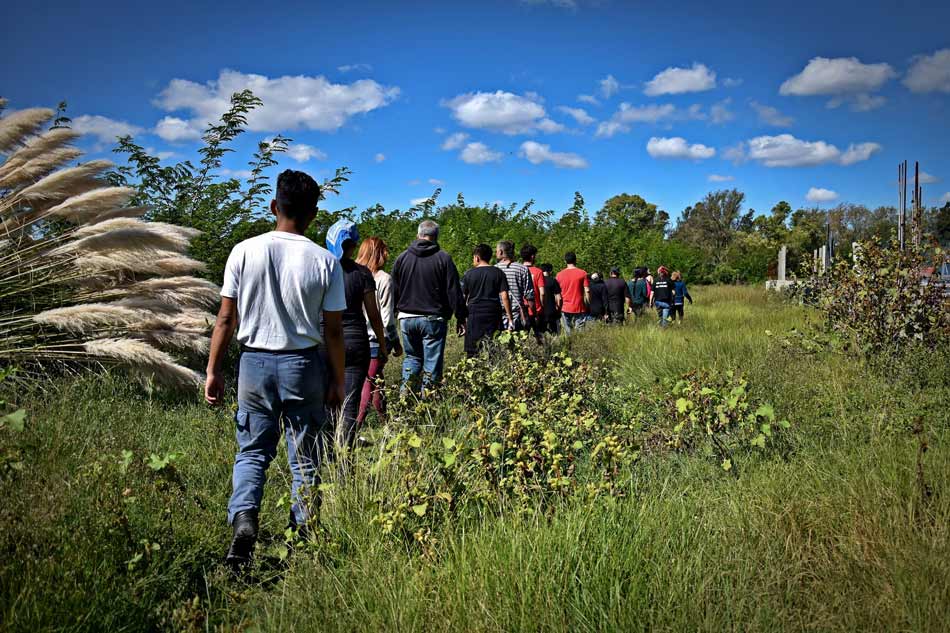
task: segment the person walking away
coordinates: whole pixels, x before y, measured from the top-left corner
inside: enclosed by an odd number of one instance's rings
[[[605,284],[600,274],[596,272],[591,275],[589,291],[589,310],[591,319],[602,321],[606,321],[607,317],[607,308],[608,304],[607,289]]]
[[[412,389],[419,395],[424,396],[441,380],[448,323],[452,316],[456,317],[458,334],[463,336],[467,310],[461,293],[458,271],[450,255],[438,246],[439,225],[431,220],[424,220],[419,225],[416,240],[396,259],[391,272],[396,307],[405,355],[402,368],[401,393],[407,393],[411,382],[419,382]]]
[[[542,316],[544,331],[557,336],[560,332],[562,299],[562,291],[560,285],[553,275],[553,265],[546,263],[541,265],[541,267],[544,277],[544,297],[542,309]]]
[[[510,299],[507,278],[504,272],[491,264],[491,248],[486,244],[479,244],[473,251],[473,267],[464,274],[461,280],[461,286],[468,310],[465,332],[464,350],[469,358],[477,356],[484,342],[491,339],[503,326],[504,321],[508,330],[512,332],[514,321]]]
[[[526,266],[513,261],[514,253],[514,242],[504,240],[497,243],[496,250],[497,267],[506,274],[514,323],[505,322],[505,327],[510,330],[521,331],[529,329],[530,325],[528,306],[534,304],[534,288],[531,274]]]
[[[626,282],[621,276],[619,267],[613,267],[610,272],[610,276],[605,282],[607,295],[608,319],[608,323],[624,324],[626,311],[631,305],[631,296]]]
[[[529,244],[524,244],[520,250],[522,262],[531,275],[534,295],[534,302],[528,306],[529,317],[536,339],[541,342],[544,331],[543,308],[545,289],[543,271],[535,265],[537,248]]]
[[[680,271],[674,271],[671,276],[674,287],[673,320],[675,323],[678,317],[680,323],[682,323],[684,316],[684,299],[689,301],[692,306],[693,301],[683,280]]]
[[[355,223],[347,219],[341,219],[331,226],[326,235],[327,249],[339,259],[343,271],[346,300],[346,308],[342,316],[345,356],[345,374],[344,399],[341,406],[328,408],[328,414],[334,426],[333,435],[336,449],[351,449],[356,439],[360,399],[363,386],[367,379],[370,362],[370,344],[367,321],[372,328],[379,345],[378,354],[385,364],[388,353],[385,341],[385,335],[377,302],[375,281],[369,269],[355,262],[353,257],[359,244],[359,234]]]
[[[660,266],[657,272],[659,277],[653,285],[653,292],[651,296],[651,304],[656,308],[659,318],[659,323],[662,328],[667,326],[670,313],[673,304],[674,296],[673,284],[669,277],[668,269],[664,266]]]
[[[258,534],[259,516],[268,466],[275,456],[282,427],[285,435],[292,478],[290,522],[292,529],[304,529],[315,514],[325,423],[325,406],[341,403],[344,389],[344,351],[342,317],[346,307],[343,268],[329,252],[303,236],[316,214],[321,190],[313,178],[303,172],[287,170],[278,175],[275,198],[269,205],[277,220],[275,230],[244,241],[234,247],[227,260],[221,292],[222,301],[211,340],[204,399],[214,407],[224,400],[224,379],[220,369],[234,333],[241,346],[237,388],[238,407],[235,420],[238,449],[233,466],[233,489],[227,511],[234,534],[225,561],[235,569],[250,562]],[[326,348],[329,368],[325,367],[317,350],[322,343]]]
[[[391,277],[383,268],[389,257],[388,247],[382,239],[377,237],[369,237],[361,243],[356,262],[364,266],[372,273],[376,288],[376,296],[384,335],[385,347],[395,356],[401,356],[402,350],[396,326]],[[380,422],[385,422],[385,400],[383,388],[384,369],[387,361],[386,357],[379,354],[381,346],[374,328],[364,307],[367,318],[367,331],[370,349],[370,360],[367,377],[362,388],[356,426],[361,429],[371,405],[374,409]]]
[[[631,305],[633,313],[637,319],[642,315],[644,308],[649,302],[650,293],[648,283],[646,277],[646,269],[641,267],[635,270],[635,275],[634,286],[631,298]]]
[[[557,274],[556,279],[561,288],[562,293],[562,312],[567,329],[569,333],[576,328],[582,326],[589,318],[588,304],[590,300],[589,281],[586,271],[576,266],[576,254],[572,252],[567,252],[564,257],[566,268]]]

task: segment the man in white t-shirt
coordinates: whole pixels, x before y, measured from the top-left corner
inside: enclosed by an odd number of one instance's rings
[[[276,195],[270,206],[277,219],[276,230],[247,240],[234,247],[225,267],[221,306],[212,337],[205,392],[208,404],[221,404],[224,390],[221,366],[235,329],[241,348],[238,377],[238,409],[235,417],[238,448],[233,469],[233,492],[227,509],[234,536],[226,560],[236,568],[249,562],[257,539],[258,520],[267,468],[276,454],[283,419],[292,479],[291,527],[305,529],[318,499],[317,490],[326,421],[325,406],[341,403],[344,383],[344,358],[342,314],[346,306],[343,274],[338,260],[303,234],[316,215],[320,192],[318,184],[304,172],[286,170],[278,176]],[[323,343],[330,363],[329,377],[316,348]]]

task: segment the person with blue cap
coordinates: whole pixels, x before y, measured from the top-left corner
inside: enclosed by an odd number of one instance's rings
[[[353,258],[359,244],[359,233],[356,224],[349,219],[343,218],[334,223],[327,232],[326,245],[331,254],[338,258],[343,271],[346,306],[342,317],[345,354],[344,373],[344,399],[341,408],[330,410],[330,419],[335,422],[335,445],[340,448],[351,448],[357,436],[359,407],[363,386],[367,377],[371,358],[367,317],[379,344],[377,357],[385,360],[388,355],[385,333],[376,296],[376,286],[372,272],[367,267],[357,263]]]

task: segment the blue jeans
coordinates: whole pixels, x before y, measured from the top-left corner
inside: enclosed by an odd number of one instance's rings
[[[235,417],[238,449],[233,468],[233,492],[228,506],[229,524],[237,512],[260,509],[267,469],[276,454],[283,420],[288,450],[288,459],[292,475],[292,515],[297,524],[302,525],[309,519],[318,504],[317,490],[326,423],[324,400],[326,372],[316,348],[308,350],[289,352],[242,352],[239,363],[238,392],[238,410]]]
[[[565,328],[568,334],[574,330],[583,327],[586,323],[590,321],[590,315],[587,313],[571,313],[563,312],[563,316],[565,324]]]
[[[659,301],[655,301],[654,305],[657,311],[659,318],[659,325],[662,327],[667,327],[671,308],[669,303]]]
[[[417,380],[421,374],[421,393],[423,394],[441,380],[447,331],[447,321],[439,317],[430,316],[404,318],[399,321],[405,355],[402,368],[402,378],[401,389],[405,392],[411,380]]]

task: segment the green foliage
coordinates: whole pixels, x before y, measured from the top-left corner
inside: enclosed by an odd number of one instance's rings
[[[817,280],[814,290],[818,295],[818,305],[825,316],[828,327],[854,344],[866,356],[886,362],[893,357],[918,350],[920,346],[931,348],[947,343],[950,332],[950,308],[937,275],[927,284],[921,274],[925,266],[935,266],[937,271],[944,260],[943,252],[937,250],[931,257],[923,250],[908,246],[903,252],[893,243],[888,246],[881,246],[874,243],[863,243],[854,263],[839,261],[823,279]]]
[[[19,443],[19,436],[25,430],[26,410],[14,408],[0,396],[0,479],[5,479],[9,477],[16,471],[22,471],[23,465]],[[0,387],[15,372],[14,368],[0,368]]]
[[[775,435],[790,426],[787,420],[777,420],[773,406],[767,403],[757,404],[750,395],[748,381],[731,370],[717,375],[706,371],[691,371],[673,384],[666,405],[673,427],[658,430],[667,445],[675,450],[696,451],[704,455],[716,457],[725,471],[734,470],[737,456],[750,448],[765,449],[775,443]]]

